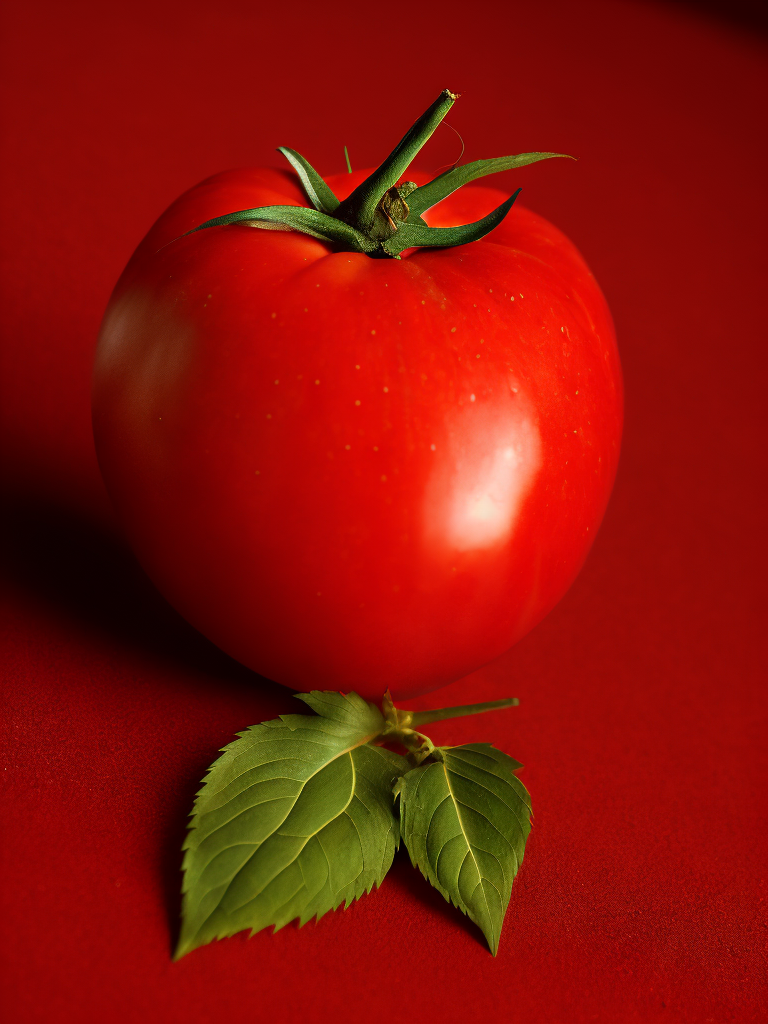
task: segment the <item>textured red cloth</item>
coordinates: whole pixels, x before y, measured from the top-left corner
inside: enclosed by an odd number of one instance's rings
[[[15,1],[6,5],[2,81],[6,123],[0,194],[3,206],[2,361],[3,480],[10,490],[1,619],[6,750],[3,825],[3,1002],[9,1022],[41,1022],[388,1021],[395,1018],[533,1023],[766,1021],[765,958],[766,692],[761,640],[765,526],[759,515],[765,372],[765,164],[761,123],[766,51],[758,40],[685,9],[625,2],[439,3],[362,7],[357,3],[258,5],[244,0],[70,4]],[[292,709],[290,693],[241,669],[191,630],[161,601],[115,537],[94,461],[89,424],[89,367],[99,320],[111,287],[149,223],[182,189],[228,165],[277,164],[276,144],[294,146],[322,170],[339,170],[345,142],[356,167],[375,163],[445,85],[465,95],[448,118],[467,141],[466,159],[537,149],[576,153],[580,163],[548,162],[506,177],[528,204],[563,228],[586,255],[614,312],[626,376],[627,424],[620,478],[603,528],[581,577],[558,608],[507,656],[419,705],[519,696],[520,709],[434,728],[435,740],[490,740],[522,761],[537,816],[495,961],[471,926],[415,873],[402,853],[379,891],[318,923],[224,941],[170,963],[179,905],[179,850],[194,792],[216,749],[249,724]],[[425,167],[455,160],[460,143],[442,129],[423,156]]]

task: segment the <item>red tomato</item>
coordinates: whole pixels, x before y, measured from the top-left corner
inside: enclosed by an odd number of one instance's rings
[[[536,624],[564,593],[584,561],[606,506],[617,466],[622,416],[621,380],[612,322],[602,294],[579,253],[555,227],[520,205],[485,239],[450,249],[420,249],[397,261],[337,250],[304,234],[231,225],[177,237],[209,219],[235,210],[270,205],[307,205],[292,174],[266,169],[218,174],[182,196],[156,223],[129,263],[111,299],[103,324],[94,374],[93,419],[100,466],[133,547],[158,588],[188,620],[230,654],[263,675],[297,689],[328,688],[379,698],[386,687],[403,700],[454,680],[501,654]],[[507,197],[493,190],[468,185],[429,212],[427,222],[440,227],[479,219]],[[369,172],[328,180],[342,199]]]

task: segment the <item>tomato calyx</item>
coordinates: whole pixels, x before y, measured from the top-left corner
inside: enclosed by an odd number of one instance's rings
[[[311,207],[271,206],[238,211],[213,218],[187,232],[191,234],[201,230],[237,224],[263,229],[299,231],[343,249],[378,257],[400,258],[402,252],[413,247],[453,247],[480,239],[500,223],[514,204],[520,189],[488,215],[473,223],[444,228],[430,227],[423,218],[424,213],[465,184],[482,177],[556,157],[575,159],[567,154],[536,152],[476,161],[449,169],[421,187],[409,181],[398,184],[415,157],[434,132],[459,96],[446,89],[411,127],[385,161],[341,202],[320,175],[302,155],[286,146],[277,148],[296,171]]]

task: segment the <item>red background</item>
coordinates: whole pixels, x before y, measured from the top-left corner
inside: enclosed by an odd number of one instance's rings
[[[9,1021],[268,1021],[439,1018],[446,1022],[765,1021],[765,666],[761,661],[764,525],[759,516],[766,343],[765,264],[764,42],[750,29],[683,6],[591,0],[520,5],[485,0],[362,8],[351,2],[272,4],[142,2],[96,6],[33,1],[4,7],[2,92],[4,105],[1,403],[5,508],[1,641],[7,754],[3,830],[3,989]],[[537,816],[495,961],[470,926],[399,857],[380,890],[315,925],[230,939],[170,963],[179,904],[179,850],[192,797],[217,748],[250,723],[293,709],[290,693],[238,667],[183,623],[157,596],[118,539],[95,466],[89,424],[89,368],[101,313],[120,270],[152,220],[182,189],[226,166],[280,163],[273,147],[290,144],[327,173],[341,169],[345,142],[355,166],[373,165],[445,85],[464,94],[448,119],[467,141],[466,160],[539,148],[578,154],[581,162],[537,164],[501,181],[570,235],[591,264],[614,312],[626,377],[627,423],[621,468],[606,520],[583,573],[559,607],[506,657],[440,693],[444,704],[517,695],[519,709],[434,728],[436,741],[490,740],[523,761]],[[460,144],[442,128],[423,155],[427,168],[454,161]]]

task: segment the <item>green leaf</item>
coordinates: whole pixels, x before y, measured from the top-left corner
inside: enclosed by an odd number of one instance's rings
[[[437,177],[427,184],[413,191],[408,198],[408,204],[411,214],[419,216],[464,185],[481,177],[520,167],[551,158],[559,157],[576,159],[565,154],[545,152],[533,152],[504,157],[474,161],[447,171]]]
[[[503,920],[510,897],[513,879],[523,858],[525,843],[530,830],[531,803],[527,790],[513,773],[523,765],[488,744],[468,744],[463,746],[436,748],[436,762],[418,767],[400,778],[394,789],[400,798],[401,832],[412,861],[438,890],[482,929],[492,953],[496,955]]]
[[[286,715],[250,728],[229,744],[210,770],[197,797],[185,846],[182,925],[176,958],[207,942],[250,928],[253,933],[273,924],[277,930],[298,917],[301,925],[359,897],[383,881],[399,842],[399,826],[393,810],[392,787],[396,778],[409,769],[406,759],[368,742],[380,735],[385,723],[380,711],[357,695],[315,691],[298,695],[317,715]]]
[[[400,223],[395,234],[382,243],[382,248],[391,256],[398,258],[401,252],[411,247],[440,246],[446,247],[465,244],[482,238],[501,222],[511,208],[521,190],[519,188],[512,196],[484,218],[473,223],[451,227],[438,228],[428,226],[422,222],[411,223],[408,221]]]
[[[329,186],[307,160],[296,151],[286,147],[278,147],[278,151],[285,156],[297,172],[308,199],[317,210],[330,214],[339,206],[339,201]]]
[[[234,212],[205,222],[186,233],[191,234],[205,229],[241,223],[248,226],[270,230],[296,230],[332,244],[339,244],[350,250],[369,253],[378,248],[377,244],[346,223],[318,210],[295,206],[270,206]]]

